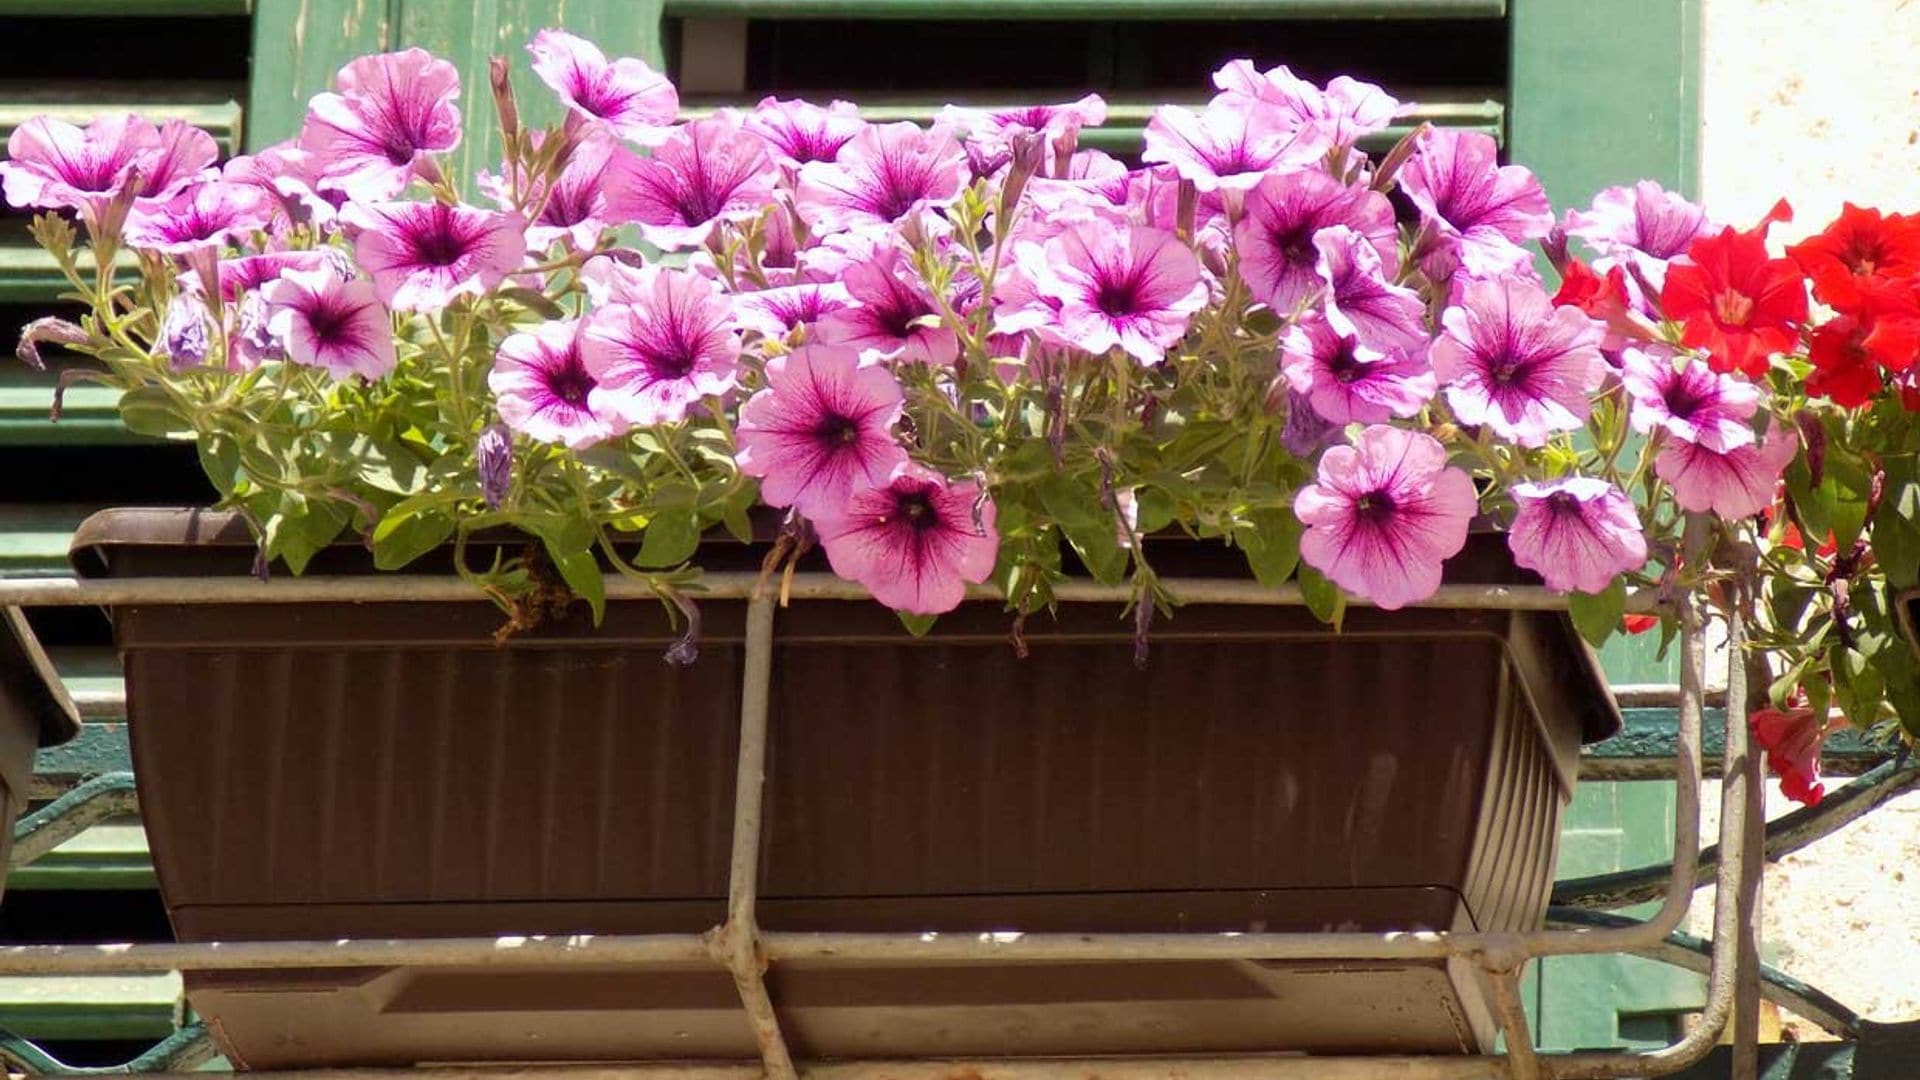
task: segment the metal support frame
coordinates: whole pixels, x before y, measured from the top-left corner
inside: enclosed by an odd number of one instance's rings
[[[621,1077],[668,1077],[703,1080],[761,1075],[777,1080],[799,1077],[763,977],[768,964],[804,958],[994,962],[1173,960],[1379,960],[1460,957],[1487,973],[1507,1051],[1504,1055],[1367,1057],[1283,1056],[1042,1061],[850,1063],[806,1068],[808,1077],[908,1080],[959,1075],[997,1080],[1060,1076],[1062,1069],[1109,1078],[1313,1077],[1317,1080],[1584,1080],[1659,1076],[1683,1069],[1705,1056],[1737,1013],[1746,1014],[1758,999],[1757,980],[1736,989],[1759,892],[1759,762],[1744,724],[1727,724],[1718,873],[1708,999],[1701,1023],[1676,1043],[1650,1052],[1537,1053],[1517,990],[1526,961],[1548,955],[1658,952],[1683,920],[1697,886],[1705,650],[1701,609],[1691,596],[1678,600],[1682,637],[1673,864],[1660,909],[1645,922],[1512,932],[1017,934],[763,933],[755,922],[775,604],[755,574],[709,574],[698,595],[749,601],[727,921],[704,935],[599,935],[169,944],[0,946],[0,975],[366,966],[495,966],[532,967],[713,962],[730,971],[762,1051],[760,1065],[538,1066],[492,1070],[429,1068],[290,1071],[304,1080],[425,1080],[482,1075],[573,1080]],[[326,578],[0,581],[0,606],[323,602],[474,602],[472,587],[456,579],[392,575]],[[1423,606],[1462,609],[1561,610],[1566,596],[1529,586],[1445,586]],[[1198,579],[1162,581],[1172,597],[1191,604],[1296,605],[1304,602],[1297,588]],[[865,600],[862,587],[827,575],[800,574],[782,590],[792,600]],[[1744,716],[1743,626],[1737,611],[1729,617],[1728,716]],[[1055,588],[1060,601],[1122,603],[1130,590],[1075,581]],[[644,581],[609,580],[608,599],[652,598]],[[1654,596],[1631,595],[1629,610],[1651,610]],[[975,599],[999,599],[994,589],[974,588]]]

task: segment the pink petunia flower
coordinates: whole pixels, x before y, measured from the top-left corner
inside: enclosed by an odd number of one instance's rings
[[[439,203],[394,202],[351,205],[341,212],[341,221],[356,232],[354,240],[355,257],[362,269],[372,277],[376,293],[388,305],[405,310],[436,312],[461,295],[478,295],[497,286],[520,265],[526,254],[524,224],[519,216]]]
[[[544,252],[563,240],[575,251],[592,251],[611,224],[606,188],[609,175],[616,171],[615,159],[621,159],[620,169],[628,168],[634,153],[602,131],[586,131],[572,150],[565,166],[551,186],[522,194],[541,212],[526,228],[526,242],[530,252]],[[505,175],[481,173],[478,186],[503,210],[514,209],[513,186]],[[542,133],[535,132],[536,146]]]
[[[563,30],[547,29],[537,32],[528,47],[534,71],[574,115],[605,124],[614,134],[642,145],[659,143],[675,120],[679,105],[678,94],[671,82],[640,59],[621,58],[610,61],[595,44]]]
[[[220,261],[217,270],[217,281],[223,302],[234,303],[245,293],[258,289],[288,271],[309,271],[332,267],[327,252],[307,250],[273,252]],[[351,275],[335,274],[344,278]]]
[[[768,95],[741,121],[745,130],[765,140],[774,158],[784,165],[795,169],[812,162],[831,162],[837,159],[842,148],[869,126],[852,103],[836,100],[823,107],[803,100],[783,100]]]
[[[1593,594],[1604,592],[1618,574],[1639,569],[1646,563],[1648,550],[1636,510],[1628,497],[1612,484],[1597,478],[1572,476],[1548,482],[1515,484],[1510,489],[1518,509],[1507,536],[1517,565],[1539,572],[1548,588],[1560,592],[1577,591]]]
[[[344,281],[329,268],[308,271],[290,270],[263,287],[261,294],[268,308],[267,329],[292,362],[323,368],[337,380],[356,375],[372,380],[384,377],[397,365],[391,317],[368,282],[362,280]]]
[[[881,360],[936,365],[951,365],[959,356],[959,339],[953,329],[944,323],[933,295],[919,280],[900,247],[891,243],[872,244],[869,256],[847,265],[841,276],[851,304],[824,314],[816,330],[821,343],[854,348],[865,362]]]
[[[1292,173],[1265,177],[1246,194],[1244,215],[1234,229],[1232,242],[1240,257],[1240,272],[1256,298],[1281,314],[1290,314],[1322,287],[1315,269],[1319,254],[1313,240],[1318,230],[1341,224],[1359,233],[1375,249],[1377,264],[1389,275],[1398,269],[1397,232],[1392,207],[1385,196],[1366,187],[1345,185],[1317,169]]]
[[[892,430],[903,414],[904,396],[898,382],[883,365],[863,365],[854,350],[824,345],[806,345],[768,362],[765,386],[741,406],[736,459],[743,473],[761,478],[761,500],[773,506],[792,506],[809,517],[844,508],[856,490],[883,486],[908,457]]]
[[[727,394],[738,382],[740,341],[728,300],[714,283],[692,272],[649,266],[635,272],[632,300],[599,308],[586,322],[580,349],[585,365],[598,384],[592,395],[592,409],[600,415],[618,415],[631,424],[647,426],[684,420],[690,407],[704,397]]]
[[[799,214],[819,235],[870,226],[888,226],[955,198],[966,181],[968,170],[964,150],[943,127],[925,131],[910,122],[869,126],[844,145],[833,162],[815,161],[800,168],[795,203]]]
[[[1473,480],[1464,471],[1448,466],[1445,448],[1429,435],[1376,424],[1361,431],[1352,445],[1328,448],[1319,460],[1316,482],[1299,489],[1294,502],[1295,515],[1308,527],[1301,539],[1301,558],[1348,592],[1389,610],[1424,600],[1436,591],[1441,582],[1443,562],[1464,547],[1469,522],[1478,508]]]
[[[432,154],[452,150],[460,141],[459,74],[455,66],[417,47],[398,52],[364,56],[349,62],[336,76],[337,93],[321,93],[312,99],[300,137],[300,147],[314,154],[321,164],[321,187],[341,190],[354,201],[391,199],[405,189],[417,169]]]
[[[1315,266],[1316,277],[1325,284],[1324,317],[1335,330],[1379,349],[1423,350],[1428,340],[1425,303],[1413,290],[1390,283],[1369,239],[1341,224],[1317,232],[1313,242],[1318,255]]]
[[[219,174],[213,166],[219,156],[218,147],[211,134],[180,119],[170,119],[158,128],[156,148],[139,164],[142,181],[139,203],[146,204],[168,200],[186,188],[215,178]]]
[[[1488,426],[1499,436],[1529,447],[1542,446],[1552,433],[1577,429],[1591,413],[1590,395],[1599,388],[1609,369],[1599,351],[1603,328],[1575,307],[1555,307],[1542,289],[1521,281],[1472,281],[1462,291],[1461,304],[1442,313],[1443,334],[1432,344],[1430,359],[1457,419],[1466,424]]]
[[[1547,235],[1554,223],[1551,206],[1536,177],[1522,165],[1499,166],[1496,145],[1489,135],[1456,129],[1429,128],[1420,136],[1414,151],[1398,174],[1398,180],[1429,226],[1436,229],[1452,255],[1471,277],[1496,277],[1531,262],[1521,243]]]
[[[816,519],[817,530],[835,573],[865,586],[879,602],[895,609],[920,614],[938,614],[954,609],[964,598],[966,584],[984,582],[993,570],[999,546],[994,505],[972,481],[953,482],[917,464],[905,463],[881,486],[854,490],[837,512]]]
[[[1589,211],[1570,211],[1566,218],[1568,235],[1583,239],[1599,256],[1594,268],[1602,274],[1613,265],[1630,262],[1657,292],[1663,285],[1667,261],[1686,253],[1693,240],[1710,234],[1713,228],[1702,209],[1652,180],[1642,180],[1629,187],[1608,187],[1597,194]],[[1629,277],[1630,287],[1639,284]]]
[[[1248,59],[1231,61],[1212,77],[1225,98],[1239,97],[1280,106],[1301,124],[1319,126],[1334,146],[1350,146],[1360,138],[1384,130],[1407,109],[1376,85],[1340,75],[1322,89],[1294,75],[1285,65],[1262,72]]]
[[[1630,418],[1634,430],[1647,434],[1659,429],[1678,440],[1725,452],[1755,442],[1751,419],[1761,402],[1761,391],[1751,382],[1731,374],[1716,374],[1708,364],[1689,357],[1677,368],[1673,351],[1652,345],[1645,348],[1630,347],[1623,350],[1621,380],[1632,399]]]
[[[323,230],[332,224],[344,195],[340,191],[320,192],[321,163],[317,155],[299,147],[296,141],[288,140],[265,148],[251,155],[242,155],[229,159],[221,169],[221,179],[229,183],[250,185],[263,191],[273,200],[284,219],[273,222],[277,234],[287,226],[309,223]]]
[[[1168,164],[1200,191],[1247,191],[1260,183],[1270,173],[1297,170],[1320,159],[1330,146],[1326,133],[1317,127],[1302,126],[1284,111],[1265,102],[1230,100],[1218,100],[1199,113],[1180,106],[1163,106],[1156,109],[1145,131],[1141,161]]]
[[[853,302],[845,285],[837,282],[803,282],[797,284],[738,294],[734,298],[738,318],[742,329],[758,333],[768,339],[782,339],[797,329],[811,326],[827,315],[845,308]]]
[[[777,173],[763,140],[743,131],[736,115],[725,110],[673,130],[646,158],[622,159],[608,175],[607,207],[614,221],[637,223],[648,241],[670,251],[700,246],[718,223],[746,221],[760,215],[772,200]]]
[[[130,114],[102,116],[83,129],[51,117],[35,116],[21,123],[8,138],[8,160],[0,162],[0,178],[7,203],[13,207],[68,208],[99,214],[109,200],[122,191],[135,168],[150,160],[160,144],[158,133],[152,124]]]
[[[548,321],[508,337],[500,344],[488,381],[502,420],[508,427],[535,440],[581,450],[617,434],[616,417],[595,408],[594,394],[596,383],[582,356],[582,324],[577,321]]]
[[[186,187],[164,202],[141,204],[127,217],[125,239],[130,247],[181,256],[200,249],[218,249],[267,224],[274,210],[268,196],[258,188],[216,181]]]
[[[1101,95],[1090,93],[1071,103],[994,108],[983,108],[948,105],[941,112],[939,120],[966,134],[969,141],[978,145],[991,157],[1009,153],[1012,139],[1020,135],[1035,135],[1050,155],[1062,140],[1086,127],[1096,127],[1106,122],[1108,108]]]
[[[1719,452],[1702,444],[1671,439],[1655,458],[1654,472],[1672,486],[1675,501],[1688,512],[1712,512],[1729,521],[1755,516],[1771,505],[1777,481],[1798,450],[1798,437],[1790,427],[1774,426],[1762,441]]]
[[[1325,319],[1314,319],[1292,326],[1283,337],[1280,358],[1283,373],[1290,387],[1307,400],[1314,412],[1327,421],[1339,424],[1384,422],[1393,417],[1413,417],[1436,393],[1436,378],[1422,355],[1397,348],[1384,352],[1337,330]]]
[[[1118,347],[1146,364],[1159,364],[1168,349],[1184,338],[1192,315],[1204,305],[1208,293],[1196,256],[1172,232],[1140,226],[1116,226],[1100,223],[1075,226],[1044,244],[1044,264],[1034,285],[1042,296],[1059,304],[1056,324],[1040,328],[1043,336],[1096,355]]]

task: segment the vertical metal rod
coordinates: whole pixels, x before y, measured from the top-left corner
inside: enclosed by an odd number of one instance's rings
[[[1488,965],[1484,969],[1492,986],[1494,1010],[1506,1042],[1506,1058],[1510,1080],[1539,1080],[1542,1074],[1539,1057],[1534,1046],[1522,999],[1519,992],[1519,983],[1525,960],[1524,956],[1497,959],[1489,955],[1482,960]]]
[[[763,816],[763,795],[775,602],[772,596],[757,592],[749,601],[746,619],[745,649],[727,922],[710,936],[715,956],[730,969],[743,1007],[750,1020],[768,1080],[796,1080],[797,1073],[764,981],[764,966],[755,914]]]
[[[1744,636],[1737,624],[1752,598],[1750,577],[1733,590],[1735,614],[1732,620],[1726,720],[1729,741],[1738,726],[1748,747],[1740,772],[1746,828],[1741,842],[1745,858],[1738,883],[1741,916],[1738,923],[1736,945],[1731,1080],[1757,1080],[1759,1073],[1758,1051],[1761,993],[1760,923],[1761,885],[1765,859],[1759,856],[1765,844],[1764,751],[1751,741],[1745,706],[1749,694],[1748,659],[1743,653]],[[1730,770],[1724,783],[1735,779]]]

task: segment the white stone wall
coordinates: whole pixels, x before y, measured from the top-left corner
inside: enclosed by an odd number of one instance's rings
[[[1795,237],[1820,230],[1846,201],[1887,211],[1920,212],[1920,0],[1704,0],[1701,193],[1714,220],[1743,226],[1757,220],[1782,195],[1790,199],[1797,216],[1775,236]],[[1767,869],[1764,920],[1766,949],[1778,964],[1870,1018],[1886,1021],[1920,1019],[1920,793],[1897,800],[1844,830]],[[1701,891],[1695,911],[1696,928],[1705,931],[1712,890]],[[1794,808],[1774,790],[1769,795],[1770,816]],[[1718,785],[1709,785],[1709,818],[1717,818]],[[1788,1023],[1802,1037],[1821,1037],[1810,1025]]]

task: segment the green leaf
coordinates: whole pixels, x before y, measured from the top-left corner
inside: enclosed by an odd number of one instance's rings
[[[1309,610],[1324,623],[1330,624],[1338,631],[1342,627],[1347,599],[1337,586],[1312,567],[1302,563],[1298,568],[1297,580]]]
[[[1104,584],[1117,584],[1124,579],[1129,556],[1118,540],[1118,521],[1110,510],[1101,504],[1097,486],[1064,474],[1053,474],[1036,485],[1042,504],[1094,579]]]
[[[588,602],[592,611],[594,625],[599,626],[604,618],[606,604],[604,579],[598,562],[591,551],[559,552],[549,542],[547,550],[561,576],[573,593]]]
[[[373,550],[376,567],[382,570],[397,570],[446,542],[456,528],[456,518],[442,509],[428,508],[415,512],[397,513],[390,511],[374,529]]]
[[[1285,583],[1293,574],[1299,562],[1299,544],[1304,528],[1290,509],[1282,507],[1255,509],[1245,516],[1246,522],[1235,527],[1234,540],[1241,548],[1256,579],[1264,586],[1277,587]]]
[[[1604,591],[1598,594],[1575,592],[1569,595],[1569,607],[1572,620],[1583,637],[1596,649],[1602,647],[1613,634],[1619,630],[1625,610],[1626,591],[1624,577],[1616,575]]]
[[[231,437],[223,433],[216,432],[201,436],[196,445],[203,472],[221,495],[226,496],[232,493],[240,467],[241,455],[239,444]]]
[[[143,386],[128,391],[120,397],[119,406],[122,421],[129,430],[139,434],[158,437],[173,437],[193,432],[192,420],[178,409],[169,395],[158,386]]]
[[[1897,588],[1920,583],[1920,484],[1914,457],[1888,457],[1884,464],[1886,474],[1883,498],[1873,517],[1871,543],[1875,557],[1884,569],[1889,584]]]
[[[920,614],[896,609],[896,614],[909,633],[916,638],[921,638],[928,634],[938,619],[938,615],[928,614]]]
[[[742,482],[722,505],[722,521],[729,534],[742,543],[750,543],[754,537],[749,511],[758,499],[757,485],[749,482]]]
[[[677,566],[691,558],[696,551],[702,530],[700,516],[695,509],[689,507],[677,509],[662,509],[651,517],[643,533],[641,548],[636,560],[638,565],[645,568],[660,568]]]
[[[294,575],[302,574],[314,554],[328,546],[338,537],[348,521],[350,511],[346,506],[326,499],[300,500],[288,493],[282,497],[282,509],[269,529],[268,556],[281,558]]]

